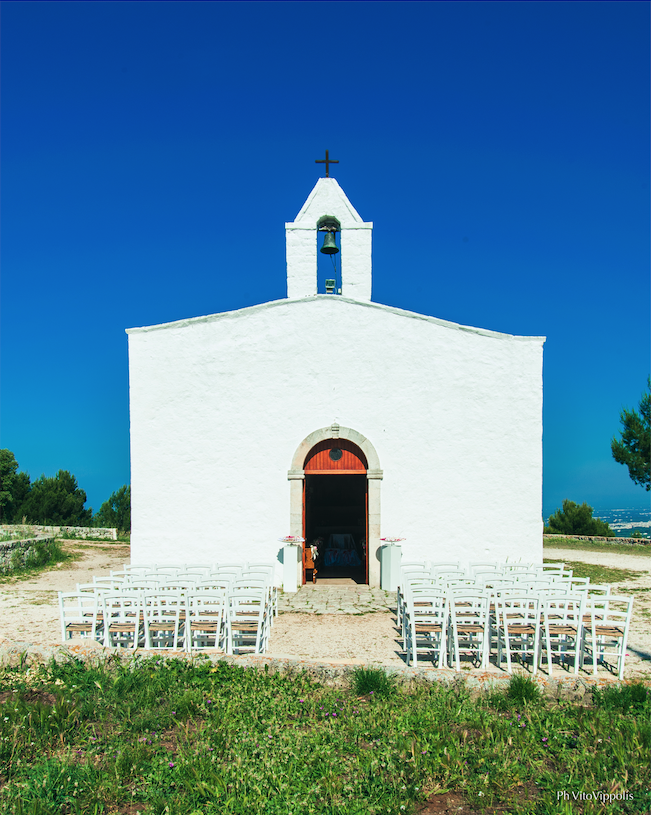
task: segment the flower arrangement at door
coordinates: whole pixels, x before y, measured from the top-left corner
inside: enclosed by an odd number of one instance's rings
[[[298,545],[302,544],[305,540],[304,538],[297,536],[287,535],[277,540],[285,543]]]
[[[319,547],[325,540],[321,537],[317,537],[310,545],[311,552],[313,561],[316,561],[319,553]]]
[[[381,540],[388,543],[396,543],[405,540],[405,538],[397,537],[384,537],[379,540]]]

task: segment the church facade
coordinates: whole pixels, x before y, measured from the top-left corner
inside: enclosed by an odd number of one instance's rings
[[[400,536],[405,560],[542,560],[542,338],[514,336],[456,324],[372,302],[371,223],[364,223],[334,178],[321,178],[293,223],[287,223],[287,298],[239,310],[129,330],[132,497],[132,559],[134,563],[277,562],[280,581],[283,536],[290,534],[318,544],[319,575],[348,575],[378,587],[382,537]],[[328,294],[317,294],[317,252],[322,235],[338,242],[341,281]]]

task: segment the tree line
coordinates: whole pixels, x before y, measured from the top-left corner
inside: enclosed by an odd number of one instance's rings
[[[92,508],[86,508],[87,494],[79,486],[76,477],[68,471],[60,470],[52,477],[41,476],[32,482],[28,473],[19,471],[19,466],[13,453],[7,449],[0,449],[0,522],[9,524],[16,523],[28,523],[48,525],[111,527],[127,533],[131,529],[130,486],[125,485],[112,494],[101,506],[98,512],[94,514]]]

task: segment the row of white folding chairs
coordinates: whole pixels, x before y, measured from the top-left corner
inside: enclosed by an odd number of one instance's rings
[[[106,647],[123,647],[168,648],[177,649],[181,639],[185,650],[207,647],[221,648],[230,654],[247,641],[254,640],[254,653],[264,653],[268,643],[272,614],[267,593],[260,589],[234,589],[229,593],[222,591],[151,592],[147,591],[107,591],[59,593],[62,638],[63,642],[74,636],[86,636],[103,642]]]
[[[412,586],[426,586],[444,589],[466,589],[472,591],[508,591],[527,594],[585,593],[590,597],[608,596],[611,592],[611,584],[591,584],[589,578],[575,578],[545,573],[533,578],[527,573],[514,574],[508,577],[486,579],[481,576],[467,578],[434,575],[424,570],[422,571],[404,571],[401,576],[401,585],[397,590],[397,624],[401,627],[406,594]]]
[[[78,590],[87,590],[93,586],[116,591],[123,589],[129,589],[171,591],[178,590],[185,591],[195,587],[199,590],[227,590],[231,587],[244,587],[259,588],[262,584],[268,593],[275,617],[278,613],[278,591],[273,582],[273,574],[267,566],[258,566],[256,570],[250,569],[234,572],[226,571],[209,574],[192,572],[173,575],[166,572],[130,572],[123,574],[112,572],[110,576],[93,576],[93,584],[77,585]]]
[[[235,564],[226,563],[216,564],[190,564],[133,566],[125,563],[122,570],[110,572],[112,577],[133,578],[134,576],[147,577],[158,575],[176,577],[180,576],[189,577],[195,575],[200,577],[223,576],[229,575],[238,576],[254,571],[267,573],[273,583],[275,578],[275,567],[273,563],[256,563],[251,562]]]
[[[508,672],[512,671],[511,653],[515,651],[524,656],[532,654],[534,674],[546,649],[549,674],[553,672],[553,657],[556,653],[563,663],[568,656],[573,656],[575,675],[584,663],[586,654],[590,654],[594,675],[599,663],[606,663],[606,657],[615,657],[620,680],[623,676],[627,642],[634,599],[612,595],[589,597],[586,593],[524,594],[513,591],[474,591],[462,588],[445,591],[437,587],[415,587],[406,600],[403,633],[408,663],[417,661],[418,639],[438,655],[438,667],[444,667],[447,660],[454,657],[456,669],[460,670],[459,649],[475,653],[483,668],[487,667],[493,642],[496,646],[498,666],[505,652]]]
[[[245,590],[264,591],[265,601],[269,608],[271,625],[278,614],[278,591],[263,573],[252,573],[244,577],[236,578],[230,576],[196,580],[192,578],[159,576],[141,577],[134,576],[131,580],[120,578],[96,578],[93,584],[77,584],[77,592],[122,593],[158,593],[162,595],[177,592],[183,593],[194,592],[222,592],[228,596],[232,592]]]
[[[438,585],[444,588],[463,587],[478,589],[516,588],[522,591],[542,591],[555,588],[560,588],[566,591],[574,591],[591,589],[594,593],[606,594],[610,593],[610,587],[606,584],[591,585],[588,578],[573,578],[571,571],[565,573],[554,570],[539,571],[535,572],[531,571],[518,570],[508,573],[483,573],[469,574],[461,570],[455,571],[437,571],[422,564],[406,564],[401,570],[400,584],[397,589],[397,623],[401,625],[406,587],[411,584],[425,584]]]

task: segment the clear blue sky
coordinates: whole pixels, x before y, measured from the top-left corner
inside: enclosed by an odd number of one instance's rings
[[[374,301],[504,333],[548,336],[544,352],[544,510],[550,512],[566,498],[604,508],[648,506],[649,496],[609,454],[622,407],[637,405],[649,374],[649,3],[627,2],[6,2],[2,3],[2,372],[0,446],[9,448],[32,478],[66,469],[74,473],[94,509],[129,479],[127,328],[229,310],[286,296],[284,221],[292,221],[321,173],[325,147],[340,162],[333,173],[364,220],[374,221]]]

